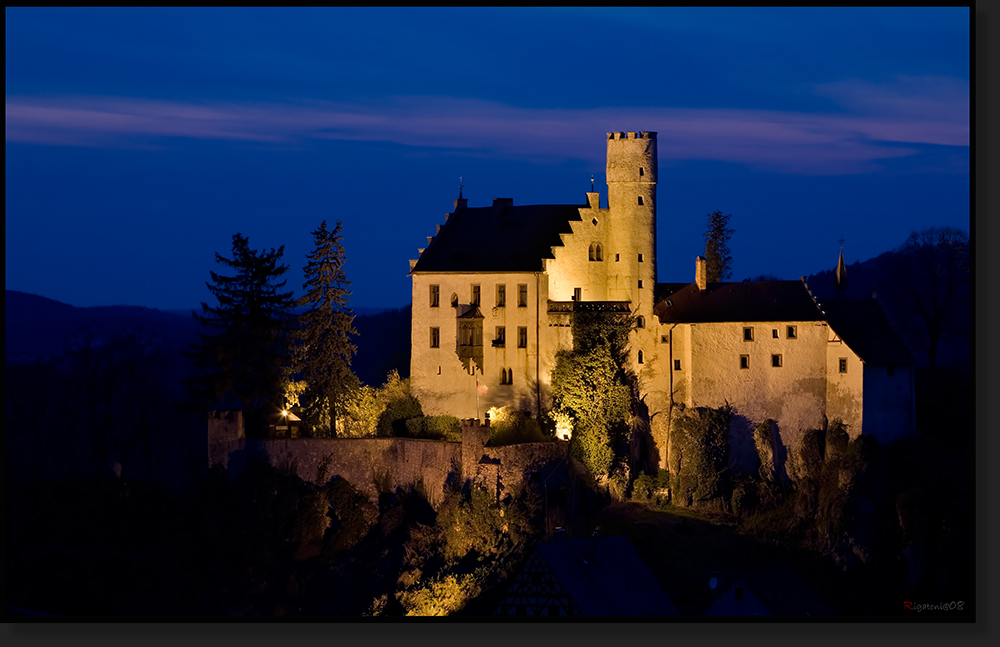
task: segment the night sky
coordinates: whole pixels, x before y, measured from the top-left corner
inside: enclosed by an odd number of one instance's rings
[[[592,175],[606,205],[605,132],[644,130],[659,132],[658,280],[691,282],[708,212],[732,213],[734,281],[766,273],[789,279],[834,267],[842,235],[846,262],[863,261],[902,244],[911,231],[938,225],[969,229],[970,8],[652,9],[42,9],[6,8],[6,286],[80,306],[128,304],[170,309],[195,307],[210,296],[205,285],[217,251],[228,255],[234,232],[246,234],[253,248],[284,246],[290,288],[301,294],[301,270],[319,222],[343,220],[354,307],[400,307],[410,302],[409,265],[457,197],[460,176],[471,208],[508,196],[515,204],[584,203]]]

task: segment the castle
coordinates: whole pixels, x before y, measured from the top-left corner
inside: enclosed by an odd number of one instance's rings
[[[694,283],[656,283],[657,132],[616,132],[607,134],[607,207],[601,207],[600,192],[586,193],[586,204],[515,206],[510,198],[496,198],[488,207],[470,207],[461,195],[409,268],[412,279],[411,388],[427,415],[451,414],[461,418],[480,418],[489,407],[509,405],[537,415],[551,409],[551,376],[559,350],[572,350],[571,313],[598,310],[631,313],[635,323],[630,335],[628,368],[636,374],[661,468],[668,464],[670,422],[684,407],[732,405],[737,415],[730,441],[737,445],[747,439],[747,428],[766,419],[774,419],[782,446],[794,452],[806,430],[825,427],[827,420],[842,418],[852,437],[864,432],[888,441],[912,432],[914,413],[912,360],[874,301],[839,299],[818,303],[803,280],[747,283],[707,283],[704,258],[696,259]]]

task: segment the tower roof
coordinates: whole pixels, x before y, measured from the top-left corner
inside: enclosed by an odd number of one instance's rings
[[[460,208],[452,213],[413,267],[412,272],[531,272],[543,270],[542,259],[554,257],[550,248],[563,245],[560,234],[572,232],[570,221],[581,221],[579,210],[588,205],[547,205],[513,206],[509,199],[495,199],[492,207]]]
[[[840,291],[844,291],[848,285],[848,280],[846,274],[846,267],[843,256],[842,247],[841,249],[836,270],[835,269],[834,284],[835,290]]]
[[[819,302],[832,329],[865,363],[880,365],[909,365],[913,363],[911,355],[889,323],[877,301],[873,299],[832,299]]]

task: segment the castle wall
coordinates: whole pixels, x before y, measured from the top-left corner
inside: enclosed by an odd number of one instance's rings
[[[830,329],[826,355],[826,373],[827,385],[826,408],[828,419],[840,418],[847,426],[848,433],[852,439],[862,432],[865,396],[865,366],[859,357]],[[842,373],[839,366],[841,358],[847,361],[847,371]]]
[[[541,340],[540,317],[546,316],[548,295],[546,275],[535,273],[415,273],[413,277],[413,316],[411,328],[411,391],[420,402],[426,415],[453,415],[460,418],[481,418],[490,407],[510,405],[533,413],[537,407],[536,377],[542,373],[536,361]],[[480,310],[483,315],[483,364],[481,373],[467,370],[456,353],[458,339],[457,316],[470,306],[472,285],[480,285]],[[505,327],[506,339],[504,346],[494,347],[492,343],[500,326]],[[439,306],[430,307],[430,285],[439,285]],[[505,285],[506,301],[503,307],[497,306],[497,285]],[[518,306],[518,285],[527,286],[526,306]],[[439,328],[439,348],[431,348],[431,327]],[[521,326],[527,330],[526,347],[518,347],[518,330]],[[502,384],[502,369],[511,369],[514,384]],[[478,392],[478,413],[476,379],[487,388],[486,393]],[[458,298],[458,309],[451,306],[452,294]]]

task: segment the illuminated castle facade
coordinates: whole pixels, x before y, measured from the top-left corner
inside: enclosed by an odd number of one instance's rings
[[[866,408],[869,390],[894,403],[886,421],[905,410],[912,428],[912,376],[908,354],[899,342],[870,345],[864,327],[848,325],[857,318],[854,307],[841,303],[842,329],[850,328],[857,341],[847,341],[831,327],[832,320],[800,281],[706,284],[703,263],[699,258],[694,283],[656,283],[657,134],[653,132],[607,133],[607,208],[600,207],[600,193],[586,193],[587,204],[515,206],[511,199],[496,198],[491,206],[470,208],[461,196],[409,268],[412,279],[411,388],[427,415],[451,414],[461,418],[481,418],[489,407],[509,405],[537,414],[551,409],[551,375],[558,351],[572,349],[570,318],[574,311],[599,310],[631,313],[635,323],[630,336],[628,367],[636,374],[661,465],[666,465],[670,419],[682,406],[719,406],[728,402],[751,423],[774,418],[785,446],[795,447],[805,430],[823,426],[825,418],[844,418],[852,435],[878,427],[877,405]],[[879,334],[888,339],[884,317],[878,323]]]

